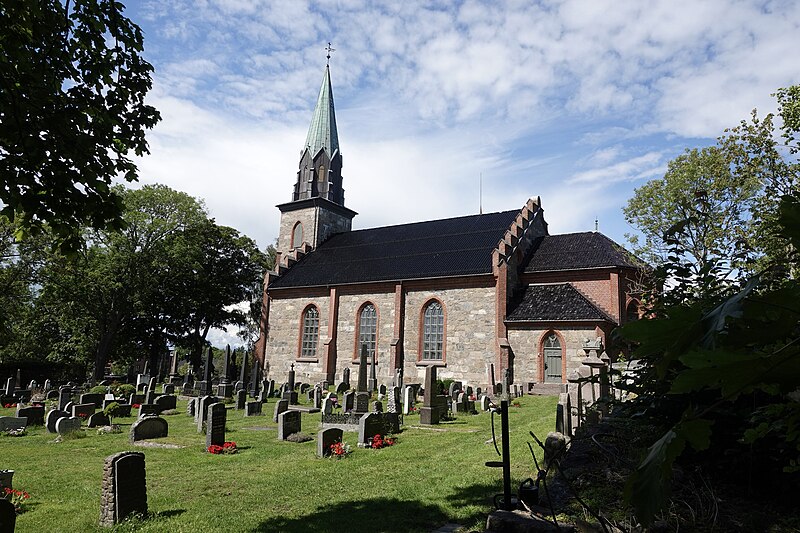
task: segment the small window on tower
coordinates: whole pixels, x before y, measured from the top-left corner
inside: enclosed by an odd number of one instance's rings
[[[292,240],[291,247],[296,248],[300,247],[303,241],[303,228],[301,222],[297,222],[294,227],[292,235]]]
[[[324,166],[319,166],[318,180],[321,182],[325,181],[327,177]]]

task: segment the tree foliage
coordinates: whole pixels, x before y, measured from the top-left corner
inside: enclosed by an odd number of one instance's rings
[[[82,227],[121,229],[124,203],[111,186],[112,179],[119,176],[129,181],[137,180],[137,170],[129,154],[140,156],[148,152],[144,131],[153,127],[161,117],[154,108],[144,103],[145,95],[151,87],[152,66],[142,58],[143,40],[141,29],[123,15],[124,5],[114,0],[42,0],[36,1],[3,2],[0,6],[0,142],[0,202],[5,204],[0,212],[17,223],[17,235],[41,231],[47,224],[64,250],[78,248]]]
[[[699,166],[696,175],[737,175],[760,184],[756,195],[748,201],[752,216],[741,220],[738,227],[763,244],[759,256],[747,265],[736,246],[726,248],[727,236],[720,237],[713,246],[703,248],[711,253],[696,255],[693,230],[711,225],[719,229],[719,215],[699,201],[683,213],[684,219],[674,221],[660,244],[666,252],[666,260],[655,270],[662,283],[671,279],[671,286],[651,299],[651,319],[627,324],[620,330],[624,339],[637,345],[634,355],[641,363],[637,376],[629,385],[636,399],[619,407],[664,427],[663,436],[652,445],[647,456],[629,479],[625,492],[642,524],[650,524],[666,503],[670,478],[676,461],[694,462],[726,473],[755,467],[758,479],[779,491],[800,483],[800,289],[800,281],[793,275],[800,261],[797,252],[800,241],[800,192],[797,188],[797,113],[800,97],[797,86],[778,91],[783,145],[776,142],[771,117],[759,121],[756,115],[723,135],[716,148],[726,154],[727,169],[713,165],[708,171]],[[759,271],[732,281],[729,277],[731,264]]]

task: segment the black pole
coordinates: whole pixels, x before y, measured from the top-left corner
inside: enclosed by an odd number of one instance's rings
[[[507,399],[501,400],[500,410],[501,418],[501,432],[503,475],[503,509],[507,511],[512,511],[515,507],[512,502],[511,489],[510,462],[509,429],[508,415],[509,403]]]

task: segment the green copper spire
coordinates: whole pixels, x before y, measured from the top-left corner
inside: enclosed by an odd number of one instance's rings
[[[308,131],[306,142],[306,147],[308,147],[312,157],[322,148],[325,148],[330,158],[339,148],[338,134],[336,125],[333,94],[330,78],[329,66],[326,66],[325,73],[314,112],[310,127]]]

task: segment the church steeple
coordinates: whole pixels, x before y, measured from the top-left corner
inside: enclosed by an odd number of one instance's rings
[[[342,206],[344,205],[344,190],[342,186],[342,158],[339,148],[339,143],[332,86],[330,78],[330,69],[327,64],[304,147],[301,152],[301,158],[292,200],[295,201],[318,197],[328,200]]]
[[[312,250],[335,233],[350,231],[353,218],[357,213],[344,206],[344,190],[342,184],[342,156],[340,152],[329,64],[327,64],[305,143],[300,154],[300,161],[291,201],[277,206],[281,212],[281,223],[278,244],[278,253],[286,254],[309,245]],[[329,42],[327,50],[329,60],[332,49]]]
[[[327,65],[308,133],[305,147],[314,155],[318,153],[320,149],[325,149],[331,157],[339,148],[338,134],[336,124],[333,94],[330,78],[330,69]]]

